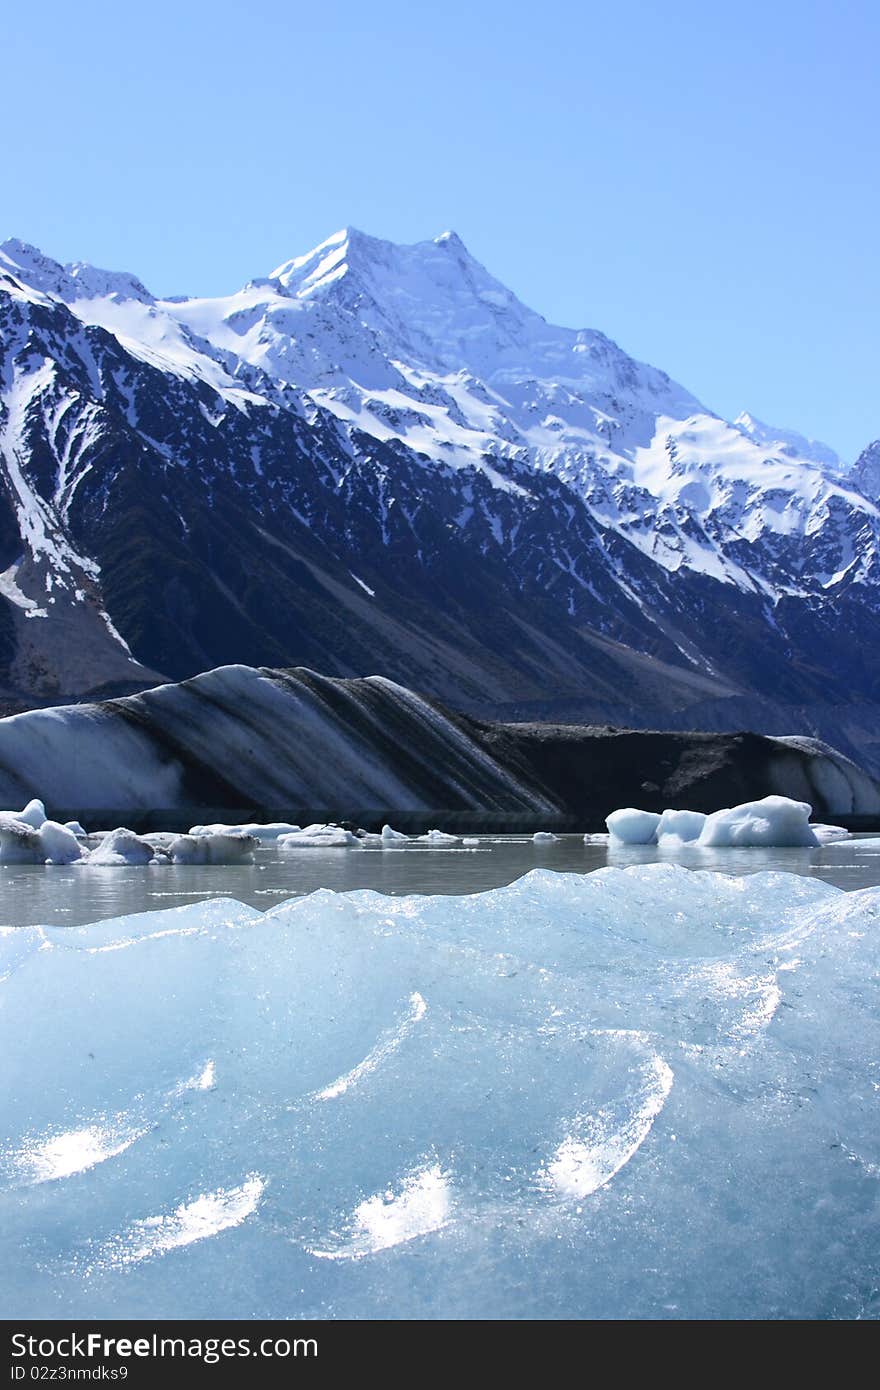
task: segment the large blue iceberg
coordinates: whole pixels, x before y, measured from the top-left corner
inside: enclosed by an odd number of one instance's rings
[[[774,872],[735,878],[663,864],[574,875],[537,870],[502,890],[456,899],[319,892],[260,913],[228,898],[76,928],[6,929],[0,935],[0,1029],[6,1081],[2,1103],[0,1301],[7,1317],[855,1318],[877,1316],[880,1189],[880,888],[847,894],[820,881]]]

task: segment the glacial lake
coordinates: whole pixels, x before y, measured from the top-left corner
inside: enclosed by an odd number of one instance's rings
[[[0,926],[76,926],[116,916],[180,906],[208,898],[231,897],[263,911],[284,900],[323,888],[341,892],[370,889],[383,894],[472,894],[506,886],[534,868],[584,874],[609,865],[617,867],[662,862],[736,875],[772,870],[819,878],[847,891],[880,885],[880,839],[865,835],[817,849],[700,849],[685,846],[672,853],[653,847],[609,847],[584,843],[581,835],[561,835],[556,842],[535,844],[529,836],[478,836],[478,843],[437,848],[411,845],[399,850],[378,848],[281,851],[273,845],[261,847],[253,864],[234,866],[192,866],[66,867],[0,864]]]

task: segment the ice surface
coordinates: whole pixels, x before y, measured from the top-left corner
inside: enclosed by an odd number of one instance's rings
[[[554,833],[545,831],[538,831],[533,834],[532,839],[535,844],[543,844],[557,842],[558,838]]]
[[[663,864],[577,875],[535,870],[510,887],[464,898],[319,892],[261,913],[226,899],[82,927],[0,931],[0,1048],[5,1062],[0,1150],[0,1301],[8,1317],[873,1317],[877,1315],[880,1043],[880,890],[845,893],[817,880],[766,872],[740,879]]]
[[[661,817],[657,814],[632,808],[625,808],[614,811],[605,819],[611,838],[621,843],[638,845],[655,843]]]
[[[445,844],[449,845],[461,843],[460,838],[451,834],[435,828],[430,830],[425,834],[417,837],[418,841],[428,843],[437,846]]]
[[[815,846],[820,842],[809,823],[812,807],[808,804],[777,796],[769,796],[757,801],[745,803],[730,809],[720,810],[708,816],[698,840],[699,845],[713,847],[782,847]]]

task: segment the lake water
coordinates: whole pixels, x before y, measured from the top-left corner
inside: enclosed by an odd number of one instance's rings
[[[694,869],[710,869],[737,876],[771,869],[816,877],[848,890],[880,885],[880,840],[864,836],[817,849],[701,849],[684,847],[673,853],[652,847],[612,848],[583,842],[581,835],[561,836],[555,843],[535,844],[528,836],[480,836],[478,844],[438,849],[412,845],[400,850],[378,848],[283,851],[272,845],[259,849],[255,864],[239,866],[199,866],[65,867],[0,864],[0,926],[79,925],[114,916],[172,907],[212,897],[232,897],[264,910],[285,899],[326,888],[341,892],[369,889],[385,894],[471,894],[505,886],[536,867],[583,874],[608,865],[619,867],[656,862],[675,862]]]

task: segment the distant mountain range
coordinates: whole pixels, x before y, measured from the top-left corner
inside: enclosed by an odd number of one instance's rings
[[[475,262],[455,233],[401,247],[349,229],[224,299],[157,299],[132,275],[57,263],[17,240],[3,243],[0,261],[0,692],[7,709],[92,694],[123,693],[227,663],[310,667],[335,676],[382,674],[476,716],[817,734],[880,766],[880,441],[849,468],[826,446],[744,415],[726,423],[658,369],[636,362],[600,332],[550,326]]]

